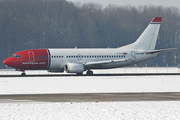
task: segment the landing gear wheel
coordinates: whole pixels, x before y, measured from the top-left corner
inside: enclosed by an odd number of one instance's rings
[[[21,76],[25,76],[26,75],[23,71],[23,73],[21,73]]]
[[[88,70],[86,73],[88,75],[93,75],[93,71]]]

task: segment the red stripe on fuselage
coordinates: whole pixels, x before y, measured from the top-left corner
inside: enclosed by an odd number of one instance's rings
[[[12,55],[21,55],[21,57],[10,57],[5,60],[4,63],[9,66],[17,69],[28,70],[40,70],[47,69],[48,65],[49,59],[48,53],[46,49],[34,49],[30,50],[26,50],[15,53]]]

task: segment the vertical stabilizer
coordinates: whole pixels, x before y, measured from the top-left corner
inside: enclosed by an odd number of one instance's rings
[[[137,40],[134,44],[137,50],[138,49],[153,50],[155,49],[157,39],[159,31],[162,18],[160,17],[155,17],[150,23],[144,31]]]
[[[143,49],[146,50],[154,50],[155,48],[158,35],[159,31],[162,18],[163,17],[155,17],[149,24],[147,27],[136,41],[132,44],[125,46],[125,48]]]

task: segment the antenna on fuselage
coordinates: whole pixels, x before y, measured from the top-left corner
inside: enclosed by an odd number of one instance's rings
[[[74,48],[77,49],[77,46]]]

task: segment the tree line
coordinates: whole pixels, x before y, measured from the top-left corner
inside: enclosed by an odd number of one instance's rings
[[[143,31],[152,19],[153,17],[157,17],[159,16],[163,18],[157,43],[156,49],[171,48],[179,48],[180,42],[180,12],[178,8],[174,7],[168,7],[147,5],[143,6],[136,7],[129,5],[124,6],[110,5],[104,8],[101,4],[91,3],[85,3],[85,4],[69,2],[65,0],[0,0],[0,62],[0,68],[5,68],[2,62],[4,59],[12,55],[13,53],[27,49],[46,48],[73,48],[77,46],[77,48],[115,48],[123,46],[131,43],[135,41]],[[148,66],[155,66],[157,62],[158,66],[167,66],[165,65],[174,66],[180,62],[180,58],[179,49],[173,51],[162,53],[158,57],[145,62],[138,65],[143,66],[146,62]]]

